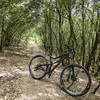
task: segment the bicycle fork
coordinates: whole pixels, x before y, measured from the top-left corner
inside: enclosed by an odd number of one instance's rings
[[[76,81],[75,70],[74,72],[74,67],[72,67],[71,72],[71,80]]]
[[[76,81],[75,70],[73,66],[74,65],[72,65],[71,72],[70,71],[71,76],[71,80]],[[75,63],[71,60],[73,59],[69,59],[70,64],[72,64],[73,64]]]
[[[52,59],[52,54],[50,52],[50,64],[48,68],[48,73],[49,77],[47,78],[50,78],[52,71],[51,72],[52,62],[53,64]]]

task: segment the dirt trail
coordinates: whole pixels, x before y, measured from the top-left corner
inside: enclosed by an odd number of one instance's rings
[[[76,98],[72,97],[65,93],[60,89],[60,81],[59,83],[60,73],[61,72],[59,69],[55,70],[55,71],[52,75],[50,79],[49,80],[48,75],[43,79],[39,81],[40,80],[36,80],[32,79],[29,73],[28,69],[28,65],[31,58],[33,56],[37,54],[43,54],[43,52],[35,43],[31,43],[26,47],[21,47],[8,50],[5,50],[3,54],[0,54],[0,100],[100,100],[99,94],[97,92],[97,95],[92,95],[94,94],[89,93],[84,96]]]

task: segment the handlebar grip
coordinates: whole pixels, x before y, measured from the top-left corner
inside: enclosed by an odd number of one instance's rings
[[[69,49],[67,50],[72,51],[73,54],[75,54],[75,49],[73,48],[71,48],[71,46],[67,44],[64,45]]]
[[[67,44],[64,45],[70,50],[74,49],[72,48],[71,47],[71,46]]]

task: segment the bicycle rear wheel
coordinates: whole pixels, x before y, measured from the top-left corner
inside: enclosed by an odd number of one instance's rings
[[[70,95],[73,96],[81,96],[88,92],[90,88],[91,84],[91,80],[90,76],[88,72],[85,68],[78,64],[73,64],[69,65],[63,69],[63,70],[60,77],[60,82],[64,91]],[[74,75],[72,74],[74,71]]]
[[[33,78],[39,80],[43,78],[46,74],[47,68],[47,64],[48,64],[47,60],[44,56],[40,55],[35,55],[37,56],[34,56],[31,60],[29,64],[29,71],[32,77]]]

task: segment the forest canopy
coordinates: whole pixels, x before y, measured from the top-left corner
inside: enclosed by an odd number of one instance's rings
[[[0,0],[0,51],[1,51],[6,48],[12,46],[18,46],[19,44],[20,43],[24,41],[25,43],[29,41],[34,41],[41,45],[47,50],[46,44],[48,43],[52,45],[53,45],[54,49],[53,48],[54,53],[60,54],[66,51],[65,50],[64,46],[65,44],[69,44],[72,45],[72,40],[73,42],[73,46],[76,50],[76,59],[77,61],[81,61],[83,65],[87,66],[88,71],[92,65],[92,69],[96,76],[99,72],[100,74],[100,1],[98,0]]]

